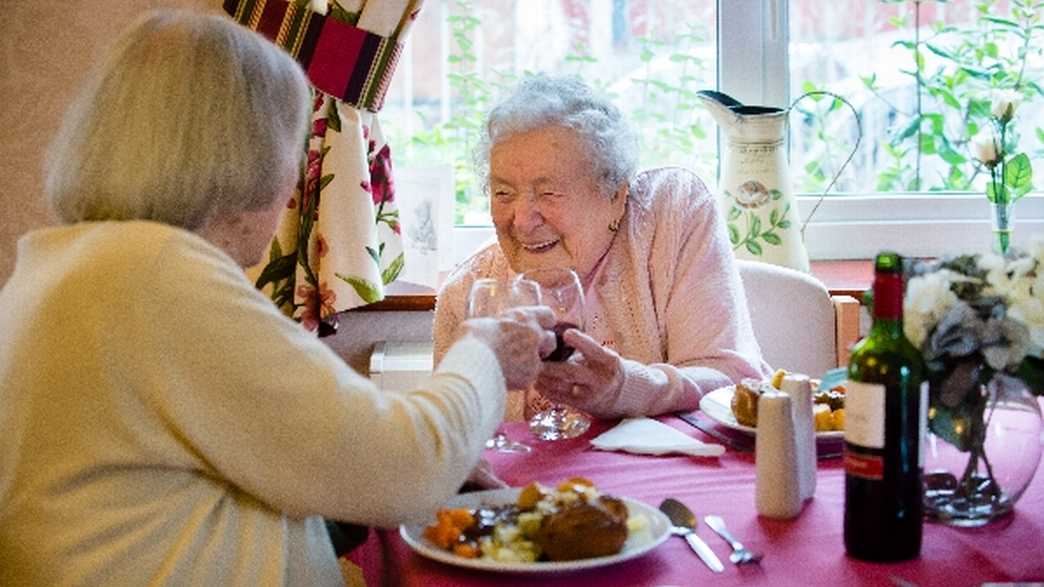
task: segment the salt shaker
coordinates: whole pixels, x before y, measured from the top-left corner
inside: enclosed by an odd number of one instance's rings
[[[813,394],[808,376],[801,374],[788,374],[782,379],[781,390],[790,396],[796,439],[796,452],[800,481],[800,493],[803,500],[811,499],[815,493],[816,481],[816,466],[817,462],[815,428],[813,409]]]
[[[797,437],[791,395],[773,390],[766,390],[759,396],[757,431],[755,450],[756,478],[756,509],[760,515],[773,518],[794,518],[801,512],[804,502],[797,453]]]

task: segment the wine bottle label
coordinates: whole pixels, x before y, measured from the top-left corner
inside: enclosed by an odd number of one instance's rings
[[[845,400],[845,425],[844,438],[847,443],[874,449],[885,449],[885,417],[886,387],[881,384],[859,382],[848,380],[845,385],[846,389]]]
[[[858,449],[846,444],[843,456],[843,466],[846,474],[853,476],[871,480],[880,481],[884,479],[884,459],[883,455],[860,452]]]

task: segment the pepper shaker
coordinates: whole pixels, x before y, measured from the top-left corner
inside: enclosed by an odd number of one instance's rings
[[[766,390],[760,396],[758,402],[758,418],[755,451],[756,479],[756,509],[760,515],[773,518],[794,518],[801,512],[804,502],[801,492],[801,476],[797,454],[797,439],[791,395],[773,390]]]
[[[811,499],[815,493],[816,483],[816,468],[817,462],[815,428],[813,409],[813,397],[810,380],[805,374],[788,374],[782,379],[781,390],[790,396],[795,430],[797,463],[800,476],[800,493],[803,500]]]

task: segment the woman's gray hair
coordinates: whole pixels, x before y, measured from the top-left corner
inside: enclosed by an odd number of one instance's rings
[[[262,209],[271,206],[300,171],[312,96],[304,72],[290,56],[261,36],[221,16],[175,11],[152,11],[127,30],[68,111],[45,161],[45,194],[54,212],[64,222],[145,219],[196,230],[214,215]]]
[[[491,110],[482,138],[476,150],[476,166],[482,185],[488,187],[489,162],[491,150],[499,142],[516,134],[550,126],[559,126],[574,130],[586,144],[588,153],[595,167],[594,172],[604,195],[611,198],[622,184],[631,182],[637,170],[639,154],[637,136],[618,108],[577,77],[560,77],[537,74],[523,78],[513,93]]]

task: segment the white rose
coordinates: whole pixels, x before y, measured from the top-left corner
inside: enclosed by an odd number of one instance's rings
[[[1023,98],[1021,93],[1014,90],[995,90],[991,92],[991,113],[994,117],[1006,122],[1012,119],[1016,110],[1020,104]]]
[[[994,279],[990,278],[990,274],[1001,273],[1006,269],[1006,259],[1001,255],[993,253],[987,253],[980,256],[977,261],[977,267],[988,272],[987,283],[995,283]]]
[[[989,167],[995,166],[998,162],[998,154],[999,150],[998,139],[992,125],[987,125],[976,134],[972,141],[972,146],[973,156],[982,163]]]
[[[921,347],[929,332],[957,301],[957,297],[951,290],[951,280],[954,276],[953,272],[946,270],[941,270],[913,278],[907,283],[904,299],[904,332],[909,340],[917,347]]]

